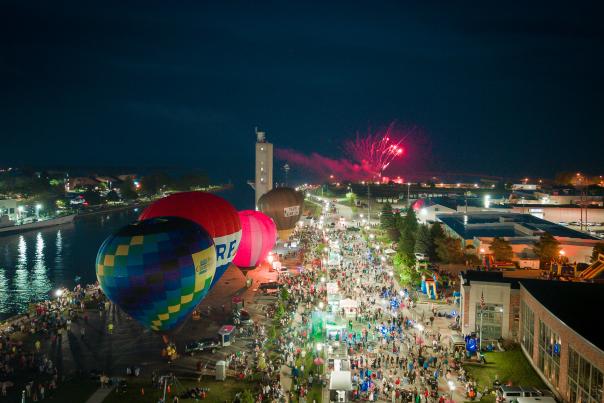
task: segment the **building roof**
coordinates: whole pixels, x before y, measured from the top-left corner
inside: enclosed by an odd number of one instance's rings
[[[511,238],[516,237],[539,236],[545,231],[555,237],[573,238],[587,240],[598,240],[595,237],[545,220],[541,219],[529,214],[524,214],[493,211],[487,212],[476,212],[445,214],[437,214],[437,218],[453,231],[464,239],[470,240],[476,237],[506,237]]]
[[[519,280],[522,286],[541,304],[562,322],[604,352],[604,335],[596,323],[604,292],[604,284],[600,284],[573,282],[529,280]]]
[[[503,272],[470,270],[460,274],[464,281],[464,285],[469,285],[473,282],[485,282],[507,284],[513,289],[519,289],[521,285],[544,307],[567,326],[604,352],[604,335],[594,323],[599,313],[598,311],[604,294],[604,284],[577,282],[569,282],[554,280],[524,279],[519,278],[505,277]]]
[[[510,288],[519,289],[519,279],[515,278],[508,277],[504,277],[504,273],[499,271],[487,271],[470,270],[461,273],[461,277],[465,280],[463,285],[471,285],[472,281],[478,282],[505,283],[510,284]]]

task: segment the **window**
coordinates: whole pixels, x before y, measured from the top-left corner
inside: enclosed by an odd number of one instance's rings
[[[538,366],[543,374],[553,386],[558,386],[559,370],[560,364],[561,342],[560,337],[547,326],[543,321],[539,320],[539,353]]]
[[[569,348],[568,383],[568,393],[567,397],[570,402],[592,403],[600,403],[602,400],[602,390],[604,382],[602,372],[583,357],[571,348]]]
[[[484,310],[481,310],[480,303],[476,303],[476,331],[479,335],[482,327],[482,340],[499,340],[502,336],[503,306],[498,304],[485,304]],[[482,321],[481,318],[481,313],[482,315]]]
[[[522,326],[520,330],[522,335],[520,335],[522,344],[531,358],[533,354],[534,344],[534,315],[533,311],[529,308],[525,301],[522,301],[521,306],[521,316]]]

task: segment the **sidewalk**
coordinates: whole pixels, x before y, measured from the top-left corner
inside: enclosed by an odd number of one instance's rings
[[[115,388],[111,387],[107,387],[109,388],[100,388],[95,391],[86,402],[87,403],[102,403],[113,390]]]

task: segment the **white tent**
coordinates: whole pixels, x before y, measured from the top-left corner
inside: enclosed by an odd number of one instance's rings
[[[351,371],[335,371],[331,373],[329,390],[348,391],[354,390],[353,389],[351,375]]]
[[[396,251],[390,248],[387,249],[386,250],[385,248],[384,253],[388,254],[392,254],[396,253]]]
[[[340,308],[349,309],[359,308],[358,307],[358,301],[349,298],[341,300],[339,304]]]

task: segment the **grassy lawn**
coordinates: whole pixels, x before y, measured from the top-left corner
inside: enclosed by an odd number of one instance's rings
[[[89,379],[75,379],[77,380],[72,380],[60,385],[59,386],[52,396],[46,398],[44,401],[57,402],[84,402],[100,387],[99,382]]]
[[[209,379],[205,379],[198,383],[192,380],[182,380],[177,386],[173,386],[167,401],[171,401],[174,393],[179,394],[186,389],[199,386],[199,387],[210,388],[205,401],[218,403],[225,402],[232,402],[237,392],[242,392],[246,389],[254,390],[256,385],[254,382],[236,380],[230,377],[227,381],[218,381]],[[162,395],[163,392],[151,386],[150,380],[130,378],[128,381],[128,389],[126,393],[120,393],[112,392],[104,401],[104,403],[120,403],[124,402],[133,403],[145,403],[157,401]],[[195,402],[195,399],[180,399],[180,402]],[[142,397],[141,390],[144,386],[145,395]]]
[[[497,378],[503,383],[510,381],[515,386],[522,386],[542,388],[547,388],[539,376],[533,369],[519,347],[505,352],[497,352],[485,353],[487,364],[483,366],[476,364],[469,364],[464,366],[468,374],[477,381],[480,391],[485,387],[491,388],[494,380]]]

